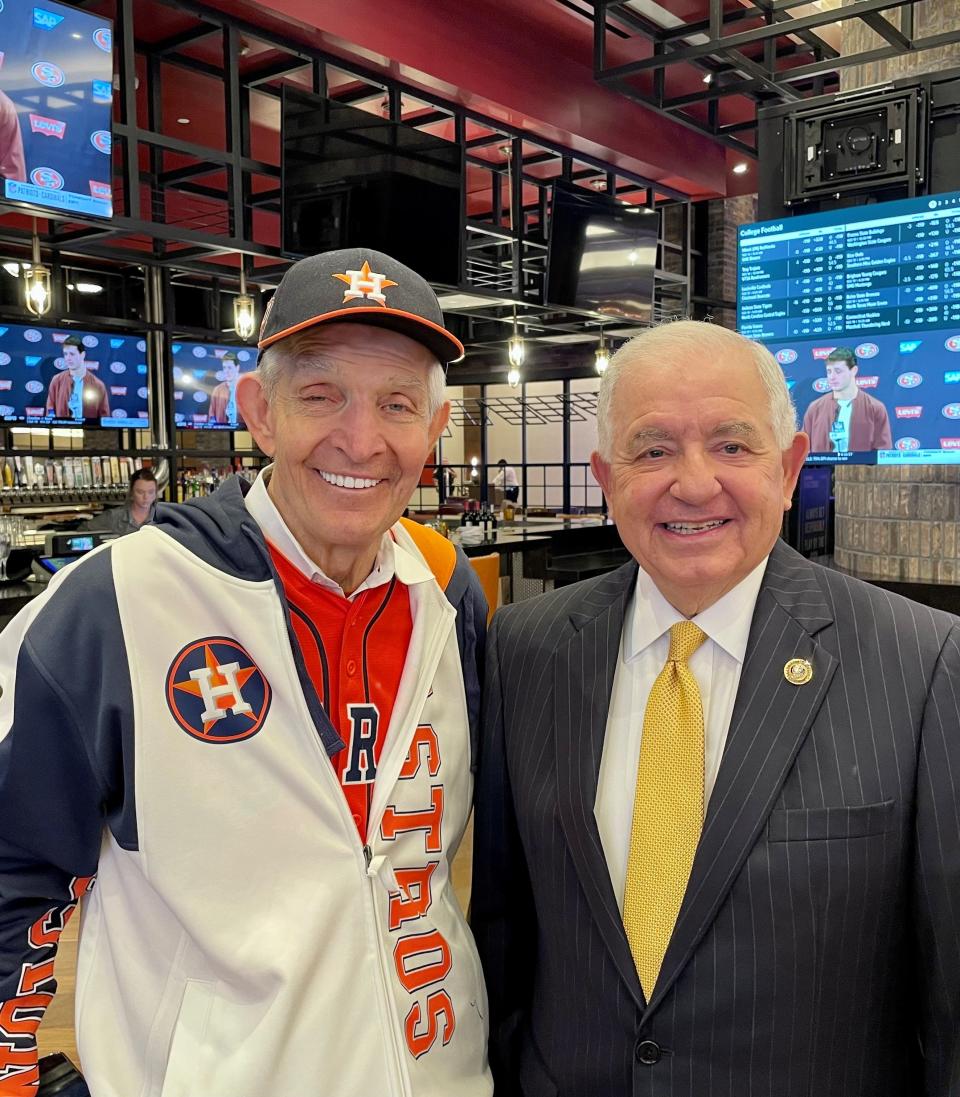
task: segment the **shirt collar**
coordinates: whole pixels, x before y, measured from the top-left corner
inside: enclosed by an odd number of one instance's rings
[[[274,466],[269,464],[262,470],[244,498],[245,505],[269,542],[304,575],[319,585],[342,594],[342,588],[324,573],[307,554],[289,529],[267,490],[267,485]],[[373,568],[368,576],[350,596],[354,596],[362,591],[386,584],[396,575],[398,580],[408,586],[432,578],[433,574],[416,551],[410,538],[398,523],[393,529],[384,533]]]
[[[691,619],[712,640],[740,664],[744,661],[752,618],[767,562],[766,556],[743,580],[709,607]],[[624,657],[627,662],[634,659],[678,622],[686,619],[665,598],[645,571],[640,567],[631,603],[627,610],[624,629]]]

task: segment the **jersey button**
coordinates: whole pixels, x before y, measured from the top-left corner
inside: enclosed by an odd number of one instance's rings
[[[351,676],[355,675],[357,668],[356,661],[351,659],[347,662],[346,667],[347,673]]]

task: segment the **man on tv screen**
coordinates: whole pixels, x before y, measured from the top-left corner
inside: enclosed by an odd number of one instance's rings
[[[17,112],[14,103],[4,92],[0,91],[0,177],[25,182],[25,161],[22,136]]]
[[[239,363],[235,354],[228,352],[221,359],[221,374],[223,379],[214,389],[211,395],[209,417],[211,422],[232,425],[237,425],[239,420],[237,408],[236,393],[237,380],[240,372]]]
[[[85,348],[79,336],[72,335],[63,340],[62,355],[65,369],[51,380],[46,399],[46,413],[59,418],[82,419],[96,419],[110,416],[109,397],[104,383],[88,370],[85,358]]]
[[[892,445],[891,428],[887,411],[883,403],[859,388],[857,383],[858,361],[853,350],[842,346],[831,351],[826,360],[826,379],[830,391],[812,402],[804,415],[803,429],[810,439],[811,451],[815,453],[844,452],[856,452],[891,449]]]

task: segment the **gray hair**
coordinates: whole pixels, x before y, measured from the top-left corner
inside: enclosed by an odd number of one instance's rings
[[[631,369],[686,352],[694,352],[716,358],[747,354],[756,367],[768,401],[770,422],[777,444],[782,451],[788,449],[797,429],[796,411],[782,370],[773,355],[764,347],[731,330],[707,322],[682,320],[667,322],[643,332],[620,347],[613,356],[601,380],[597,406],[598,450],[607,461],[612,457],[612,414],[617,386],[622,375]]]
[[[323,350],[322,326],[313,326],[279,340],[264,351],[258,364],[258,375],[268,402],[274,401],[281,375],[292,374],[296,369],[316,367],[326,363],[327,357]],[[446,382],[444,367],[435,359],[431,360],[427,380],[428,418],[432,418],[444,403]]]

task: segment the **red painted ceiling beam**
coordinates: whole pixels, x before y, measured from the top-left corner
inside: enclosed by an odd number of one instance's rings
[[[597,157],[657,181],[669,177],[674,187],[698,196],[725,194],[727,184],[725,147],[600,85],[593,78],[590,25],[551,0],[371,0],[319,3],[315,0],[261,0],[241,7],[252,22],[281,20],[298,38],[493,117],[509,125]],[[216,7],[237,12],[236,0],[212,0]]]

